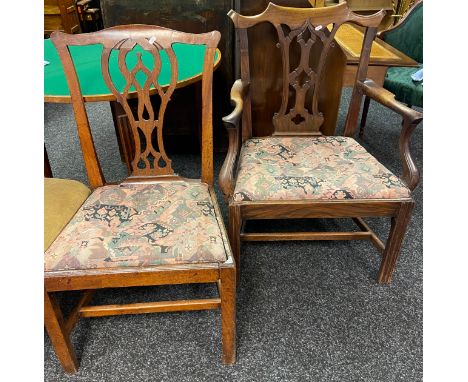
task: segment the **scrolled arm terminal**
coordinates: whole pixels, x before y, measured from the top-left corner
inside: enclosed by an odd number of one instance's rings
[[[227,154],[219,175],[219,185],[226,201],[233,194],[233,183],[234,168],[238,154],[240,138],[240,125],[243,109],[244,100],[249,88],[248,84],[238,78],[233,84],[230,95],[234,110],[229,115],[222,118],[224,124],[228,132],[229,144]]]
[[[376,85],[373,80],[367,79],[363,82],[357,81],[357,88],[365,95],[399,114],[403,117],[402,128],[399,141],[400,155],[403,167],[403,179],[406,184],[411,190],[415,189],[419,182],[420,178],[419,170],[416,166],[411,154],[409,147],[409,142],[412,134],[417,125],[423,120],[423,114],[415,110],[396,100],[394,94],[380,86]]]

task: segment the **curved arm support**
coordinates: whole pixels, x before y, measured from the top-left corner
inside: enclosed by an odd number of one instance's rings
[[[395,95],[382,87],[375,84],[374,81],[368,79],[363,82],[357,81],[357,88],[365,95],[399,114],[403,117],[402,128],[399,141],[400,155],[403,167],[403,174],[402,179],[411,190],[415,189],[420,179],[420,175],[410,151],[409,146],[409,142],[412,134],[417,125],[423,120],[423,114],[408,107],[395,99]]]
[[[239,79],[234,82],[231,91],[231,102],[235,107],[233,111],[227,116],[222,119],[228,133],[229,143],[227,154],[219,175],[219,185],[226,201],[227,201],[234,191],[234,168],[238,154],[240,138],[240,130],[239,126],[242,115],[244,99],[246,94],[248,91],[248,84]]]

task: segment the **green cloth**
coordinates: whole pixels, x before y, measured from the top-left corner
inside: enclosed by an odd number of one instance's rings
[[[423,6],[422,2],[405,20],[401,25],[395,29],[385,33],[383,40],[419,63],[423,63]]]
[[[102,45],[75,46],[69,47],[77,72],[83,96],[89,96],[111,93],[104,81],[101,69],[101,63]],[[51,63],[44,66],[44,96],[69,96],[69,91],[62,65],[54,44],[47,38],[44,42],[44,60]],[[183,81],[202,73],[206,45],[199,45],[175,43],[173,47],[178,62],[178,81]],[[149,69],[153,68],[154,60],[151,54],[145,51],[138,44],[127,56],[126,62],[130,69],[134,67],[137,61],[136,52],[142,52],[142,61]],[[123,90],[125,85],[124,79],[118,67],[117,60],[118,52],[114,50],[111,54],[110,61],[110,67],[111,77],[119,91]],[[162,68],[158,78],[158,83],[162,86],[168,85],[170,81],[171,71],[170,63],[166,53],[162,50],[161,54]],[[138,84],[143,84],[146,76],[141,70],[137,75]],[[215,63],[219,55],[218,50],[215,55]]]
[[[423,3],[420,3],[400,26],[395,29],[385,33],[384,40],[389,44],[421,64],[423,63]],[[412,80],[411,75],[419,70],[423,65],[417,67],[393,67],[388,69],[384,83],[384,88],[394,93],[397,100],[412,106],[423,107],[423,87],[422,82],[417,82]]]
[[[393,93],[398,101],[402,102],[408,105],[422,107],[423,105],[423,81],[418,82],[412,80],[411,75],[419,70],[422,66],[418,67],[392,67],[388,69],[385,79],[383,87]]]

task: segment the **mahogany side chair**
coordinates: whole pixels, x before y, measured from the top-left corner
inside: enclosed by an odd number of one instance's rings
[[[409,152],[409,139],[415,127],[422,119],[422,114],[395,100],[392,94],[366,78],[371,46],[385,12],[381,11],[372,15],[364,16],[352,13],[345,2],[338,5],[322,8],[296,8],[277,6],[271,2],[261,14],[253,16],[243,16],[232,10],[228,13],[236,28],[240,42],[240,78],[234,84],[231,91],[231,99],[235,107],[232,113],[223,119],[230,141],[227,155],[220,173],[220,186],[229,206],[229,223],[228,232],[237,267],[238,278],[240,273],[241,241],[313,240],[370,240],[383,255],[378,278],[379,283],[390,283],[414,204],[411,193],[419,181],[419,173]],[[363,47],[345,126],[344,136],[323,136],[320,130],[325,120],[317,102],[320,92],[326,85],[321,80],[327,60],[327,53],[334,44],[334,36],[338,28],[347,21],[365,28]],[[273,132],[272,136],[252,137],[252,119],[256,110],[255,100],[268,97],[258,93],[254,85],[263,79],[250,76],[248,28],[264,22],[272,24],[278,34],[278,52],[282,57],[283,90],[281,107],[272,117]],[[403,172],[402,180],[389,171],[353,139],[362,100],[364,94],[403,116],[404,120],[401,132],[400,147]],[[348,232],[287,232],[264,233],[244,232],[244,224],[247,220],[262,219],[290,219],[295,218],[352,218],[359,230]],[[391,217],[391,229],[386,245],[380,240],[365,221],[364,217]],[[290,63],[290,51],[294,48],[300,51],[300,58]],[[315,44],[321,46],[318,56],[312,56],[311,47]]]
[[[221,35],[218,31],[201,34],[189,34],[156,26],[138,25],[127,25],[114,27],[91,33],[74,35],[56,32],[51,37],[62,63],[70,91],[81,146],[89,183],[93,191],[45,253],[44,299],[45,325],[57,355],[66,372],[77,372],[78,365],[69,336],[80,317],[98,317],[114,315],[216,309],[221,311],[223,363],[235,363],[236,321],[236,269],[223,221],[213,188],[212,82],[215,51]],[[106,184],[95,149],[78,77],[69,47],[102,44],[102,74],[106,85],[127,113],[136,147],[130,176],[120,183]],[[202,130],[201,179],[187,179],[174,173],[171,160],[165,152],[162,133],[165,109],[175,89],[178,76],[177,44],[195,44],[205,46],[202,81]],[[94,306],[89,305],[93,292],[102,288],[112,288],[216,282],[220,297],[186,300]],[[66,319],[63,314],[54,293],[72,290],[84,291],[82,297]],[[170,83],[162,87],[158,82],[159,74],[168,68],[170,72]],[[153,109],[149,94],[157,94],[161,100],[159,110]],[[138,109],[131,111],[127,101],[130,96],[138,98]]]

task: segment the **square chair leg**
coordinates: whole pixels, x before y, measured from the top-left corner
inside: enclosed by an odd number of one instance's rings
[[[408,202],[402,204],[396,216],[392,218],[390,233],[385,247],[378,277],[378,283],[391,283],[393,273],[395,269],[398,258],[400,254],[402,243],[411,217],[411,213],[414,206],[414,202]]]
[[[231,205],[230,204],[229,209],[228,234],[230,243],[236,266],[237,284],[240,282],[240,256],[241,238],[240,238],[242,222],[241,215],[240,207]]]
[[[233,266],[232,268],[221,268],[221,275],[220,286],[219,290],[221,299],[221,311],[222,333],[223,363],[228,364],[234,364],[236,360],[236,270]]]
[[[70,339],[70,337],[65,328],[65,324],[62,313],[54,297],[49,293],[45,291],[44,294],[44,321],[47,331],[60,362],[67,373],[75,373],[78,369],[78,363]]]

